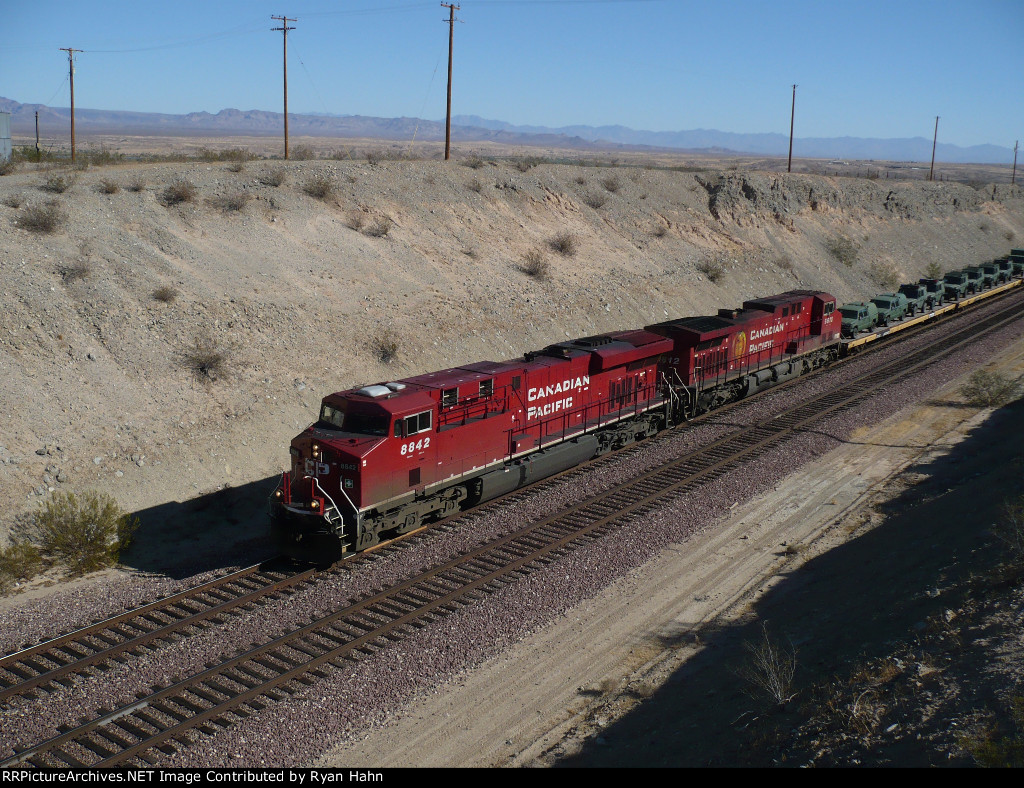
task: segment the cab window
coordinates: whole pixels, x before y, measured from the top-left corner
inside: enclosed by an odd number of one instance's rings
[[[409,436],[430,430],[432,423],[432,411],[425,411],[418,414],[406,417],[395,425],[396,438],[399,436],[399,423],[403,424],[404,428],[404,436]]]

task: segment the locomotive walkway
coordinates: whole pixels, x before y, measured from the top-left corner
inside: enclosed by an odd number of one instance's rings
[[[31,765],[42,767],[140,765],[157,763],[198,736],[213,734],[316,681],[337,668],[370,657],[400,639],[557,560],[564,555],[637,520],[658,507],[725,474],[835,414],[854,407],[895,380],[912,375],[951,352],[1024,316],[1024,298],[1011,297],[996,313],[963,326],[953,334],[853,379],[844,377],[839,387],[679,458],[440,565],[180,681],[155,689],[151,694],[121,708],[97,713],[94,718],[21,752],[0,766]],[[69,678],[68,674],[114,658],[128,658],[150,640],[173,637],[174,633],[191,626],[222,623],[221,616],[238,607],[258,603],[261,594],[291,593],[316,579],[310,572],[281,578],[250,568],[243,579],[224,578],[202,587],[100,624],[100,634],[90,628],[0,659],[0,667],[19,679],[0,689],[0,699],[50,687]],[[198,605],[187,594],[197,592],[208,601],[247,581],[248,591]],[[81,643],[116,639],[107,652],[87,653]],[[141,621],[151,621],[149,632],[133,635],[130,628]],[[162,616],[180,619],[157,626]]]

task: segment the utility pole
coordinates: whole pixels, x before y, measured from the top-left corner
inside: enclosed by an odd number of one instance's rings
[[[1014,154],[1014,159],[1013,170],[1011,180],[1011,185],[1015,185],[1015,175],[1017,159],[1017,153],[1018,149],[1019,141],[1015,141]]]
[[[933,180],[934,165],[937,140],[937,130],[938,126],[939,116],[936,116],[935,125],[935,129],[933,141],[933,147],[930,171],[929,176],[929,181]]]
[[[40,154],[39,131],[39,113],[37,109],[35,112],[35,149],[38,161]]]
[[[75,163],[75,153],[76,149],[75,142],[75,118],[74,79],[74,53],[83,51],[71,48],[58,48],[62,51],[67,51],[69,59],[70,92],[71,114],[70,119],[71,141],[71,162]]]
[[[284,126],[284,159],[288,160],[289,156],[288,137],[288,111],[287,68],[287,34],[288,30],[294,30],[294,27],[288,27],[288,22],[293,22],[298,20],[295,18],[290,19],[284,16],[272,16],[271,18],[282,22],[282,27],[272,29],[272,31],[281,31],[283,34],[283,68]]]
[[[450,29],[449,36],[448,82],[447,87],[446,135],[445,156],[446,161],[450,159],[451,114],[452,65],[453,57],[453,36],[455,16],[455,11],[460,9],[460,6],[449,3],[441,3],[442,7],[447,7],[450,11],[449,19],[444,21],[448,21]]]
[[[791,172],[794,124],[795,116],[795,92],[798,85],[794,84],[793,85],[791,116],[791,123],[789,147],[789,154],[787,172]]]

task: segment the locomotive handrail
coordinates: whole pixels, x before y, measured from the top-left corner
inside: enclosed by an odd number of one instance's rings
[[[340,517],[341,515],[340,510],[335,502],[319,483],[319,480],[315,477],[311,477],[315,486],[331,504],[332,508],[338,511]],[[339,490],[353,509],[357,523],[358,521],[358,510],[345,492],[343,488],[339,488]],[[330,521],[325,510],[323,517],[329,522]]]

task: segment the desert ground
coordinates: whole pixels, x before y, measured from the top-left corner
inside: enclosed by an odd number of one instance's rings
[[[429,146],[399,159],[386,145],[336,140],[319,153],[347,151],[340,159],[129,162],[83,168],[25,163],[0,179],[0,478],[9,506],[0,518],[4,538],[54,490],[109,492],[143,524],[121,567],[75,583],[100,583],[134,574],[178,577],[269,556],[264,502],[286,461],[289,439],[311,421],[325,393],[484,359],[502,360],[562,339],[735,306],[745,299],[797,288],[825,289],[846,301],[860,300],[939,267],[944,270],[989,260],[1024,244],[1024,195],[1019,188],[977,180],[935,182],[766,171],[747,163],[624,154],[583,159],[563,152],[473,149],[441,162]],[[746,503],[715,529],[660,556],[656,563],[394,719],[392,724],[324,756],[324,763],[351,765],[514,765],[743,762],[734,736],[706,741],[683,737],[671,713],[684,701],[671,689],[685,664],[707,677],[711,660],[691,633],[737,621],[733,638],[714,642],[724,663],[737,660],[765,605],[799,568],[834,557],[862,560],[848,545],[891,520],[876,516],[884,501],[899,499],[909,472],[970,442],[990,414],[958,406],[956,384],[882,428],[866,424],[863,443],[841,448],[824,471],[801,471],[785,491]],[[702,705],[747,714],[733,673],[716,668]],[[1020,406],[994,415],[1007,442],[997,467],[1019,467]],[[64,587],[52,573],[0,601],[9,610]],[[60,220],[51,234],[26,229],[26,211],[52,204]],[[164,140],[168,150],[246,148],[247,140]],[[1019,342],[993,363],[1020,377],[1024,347]],[[857,613],[837,602],[831,626],[841,633]],[[763,750],[776,746],[763,715],[754,714]],[[740,550],[739,541],[756,523],[758,549]],[[110,151],[144,144],[127,139],[97,141]],[[198,350],[215,351],[217,364],[196,368]],[[820,761],[853,762],[837,744]],[[187,181],[191,199],[174,201],[170,189]],[[808,547],[779,559],[778,542]],[[571,252],[555,251],[558,236],[571,237]],[[986,719],[975,704],[962,713],[976,722]],[[916,575],[906,581],[924,594],[928,583]],[[791,509],[792,490],[803,490],[801,508]]]

